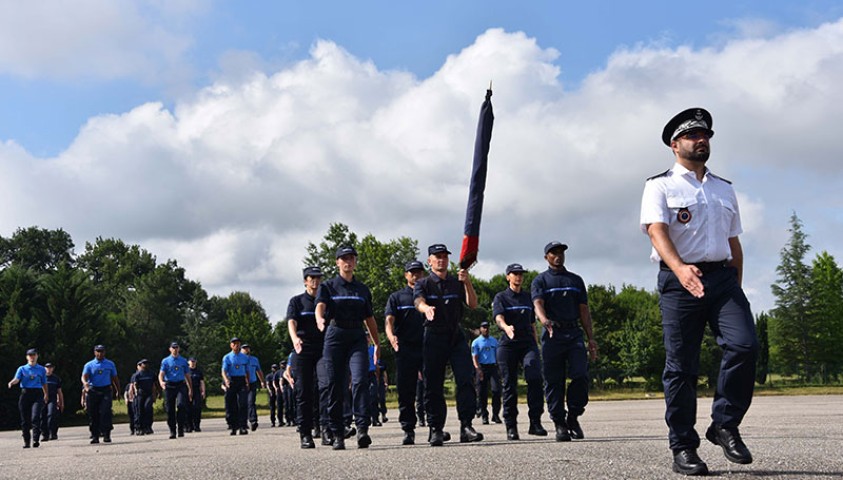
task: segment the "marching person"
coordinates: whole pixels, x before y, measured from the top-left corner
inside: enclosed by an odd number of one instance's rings
[[[81,380],[85,394],[85,401],[90,417],[91,444],[98,444],[100,435],[105,443],[111,443],[111,432],[113,428],[112,400],[116,398],[121,391],[116,366],[112,361],[105,358],[105,346],[100,344],[94,347],[95,358],[84,365],[82,373]]]
[[[135,435],[141,436],[153,434],[152,423],[153,425],[153,407],[158,395],[158,382],[154,373],[148,368],[149,364],[148,359],[141,359],[137,364],[137,370],[130,379],[130,395],[133,399],[134,409]]]
[[[712,173],[706,166],[710,153],[710,140],[713,135],[711,114],[702,108],[692,108],[675,115],[663,128],[662,140],[673,152],[676,161],[671,168],[646,182],[642,199],[640,225],[652,242],[651,260],[660,263],[658,281],[666,357],[663,377],[670,448],[674,454],[673,471],[687,475],[707,474],[708,467],[697,454],[700,440],[695,429],[699,359],[705,325],[709,325],[723,353],[711,414],[712,422],[705,435],[710,442],[720,446],[729,462],[749,464],[753,459],[739,432],[739,427],[752,401],[758,345],[750,305],[741,287],[743,264],[742,247],[738,237],[742,230],[737,198],[730,182]]]
[[[249,377],[249,357],[241,352],[241,340],[237,337],[232,337],[230,341],[230,352],[223,357],[221,373],[225,392],[225,405],[226,421],[233,437],[239,432],[241,436],[249,433],[247,426]]]
[[[556,441],[563,441],[585,438],[578,419],[583,414],[588,401],[588,359],[596,360],[598,347],[594,338],[586,288],[582,278],[565,268],[565,252],[569,246],[553,240],[545,246],[544,251],[549,268],[537,276],[532,283],[532,297],[535,314],[544,327],[542,338],[542,364],[548,410],[556,428]],[[567,391],[567,416],[565,411],[566,395],[566,372],[571,381]],[[588,347],[584,345],[583,332],[586,336]]]
[[[418,311],[426,316],[423,344],[423,374],[425,382],[425,406],[431,431],[429,442],[430,446],[442,446],[445,439],[444,427],[447,413],[444,395],[445,367],[450,362],[456,385],[457,409],[460,422],[460,442],[482,441],[483,435],[475,431],[472,425],[477,403],[471,355],[467,341],[460,323],[463,317],[464,304],[473,309],[477,307],[477,297],[466,269],[460,269],[457,278],[448,273],[450,252],[444,244],[433,244],[428,247],[428,261],[432,274],[418,280],[414,287],[414,303]]]
[[[483,320],[480,325],[480,335],[471,342],[472,359],[476,373],[476,387],[478,398],[478,408],[480,412],[483,424],[489,424],[488,395],[490,389],[492,394],[492,418],[495,423],[501,423],[499,415],[501,407],[501,389],[500,374],[497,361],[498,340],[490,336],[489,323]]]
[[[263,372],[261,368],[259,359],[251,354],[251,347],[247,344],[243,344],[241,348],[243,352],[249,359],[249,377],[251,380],[248,393],[248,414],[251,430],[254,431],[258,428],[258,420],[256,403],[257,395],[258,388],[266,388],[266,383]]]
[[[64,410],[64,398],[61,378],[55,374],[55,368],[53,364],[49,362],[45,364],[46,372],[46,379],[48,390],[48,398],[44,413],[42,413],[42,426],[41,431],[42,437],[42,441],[56,440],[59,426],[59,419],[61,414]]]
[[[319,330],[326,332],[323,353],[328,379],[330,425],[334,436],[333,449],[344,450],[343,400],[349,369],[351,373],[353,411],[357,428],[357,448],[368,448],[371,443],[371,438],[368,433],[370,418],[368,413],[369,399],[367,381],[368,360],[367,343],[361,324],[365,324],[371,338],[375,339],[374,350],[374,361],[379,357],[378,330],[373,314],[371,293],[368,287],[353,277],[358,259],[356,250],[348,245],[336,250],[336,263],[339,272],[338,276],[320,284],[316,298],[316,319]]]
[[[40,444],[41,430],[41,418],[44,405],[49,399],[49,393],[47,385],[47,373],[46,368],[38,364],[38,351],[33,348],[26,351],[27,363],[18,368],[13,379],[8,382],[8,389],[20,383],[21,392],[18,403],[20,413],[22,432],[24,443],[23,448],[38,448]]]
[[[192,402],[193,392],[192,381],[188,381],[189,363],[180,354],[180,345],[176,342],[172,342],[169,347],[171,354],[162,360],[158,378],[159,383],[165,394],[168,418],[167,422],[170,430],[170,439],[184,436],[184,431],[187,425],[187,404]]]
[[[130,435],[136,435],[136,418],[137,414],[135,406],[135,399],[131,387],[131,381],[125,384],[123,391],[123,397],[126,408],[129,421]]]
[[[505,272],[509,288],[496,294],[493,300],[493,316],[499,329],[503,332],[497,352],[497,360],[503,381],[503,414],[509,440],[518,440],[517,422],[518,410],[517,392],[519,364],[523,366],[525,379],[527,383],[527,395],[529,426],[528,435],[547,436],[547,432],[541,424],[541,417],[544,412],[544,401],[542,393],[543,381],[540,356],[536,340],[535,318],[530,294],[522,289],[525,269],[518,263],[507,265]]]
[[[271,372],[265,376],[265,380],[267,387],[268,399],[268,403],[270,411],[270,419],[272,428],[276,427],[276,417],[277,397],[278,393],[276,389],[276,374],[278,374],[278,364],[271,364]]]
[[[193,393],[192,400],[188,405],[188,409],[187,432],[201,432],[201,423],[202,411],[206,395],[206,390],[203,371],[198,365],[198,361],[194,356],[188,359],[189,370],[188,375],[192,388]]]

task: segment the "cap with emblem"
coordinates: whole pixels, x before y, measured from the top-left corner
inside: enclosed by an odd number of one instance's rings
[[[428,247],[428,254],[430,255],[434,255],[440,253],[446,253],[450,255],[451,253],[444,244],[433,244]]]
[[[679,113],[668,122],[663,129],[662,138],[664,144],[670,146],[672,141],[694,130],[703,130],[707,132],[709,136],[714,136],[714,131],[712,130],[713,122],[711,114],[703,108],[691,108]]]
[[[54,366],[54,364],[53,364],[49,362],[45,364],[45,368],[53,368]]]
[[[551,241],[544,247],[544,251],[545,255],[548,253],[552,250],[561,248],[563,252],[564,251],[568,249],[567,245],[557,241]]]
[[[357,252],[355,248],[351,246],[342,246],[337,249],[335,254],[336,258],[340,258],[347,255],[351,255],[358,256]]]
[[[148,360],[144,358],[144,359],[139,360],[137,363],[138,366],[146,364],[148,364]]]
[[[511,273],[523,273],[526,271],[521,264],[515,263],[514,263],[507,266],[505,272],[507,275]]]
[[[188,361],[191,362],[195,362],[198,360],[194,357],[189,357]]]
[[[230,339],[230,343],[239,343],[242,341],[237,337],[233,337]]]
[[[31,348],[26,351],[26,355],[37,355],[38,353],[37,349],[33,348]]]
[[[278,365],[276,364],[272,364],[271,367],[272,370],[276,370],[278,369]]]
[[[405,272],[409,272],[415,270],[424,270],[424,266],[421,262],[417,260],[412,260],[414,261],[407,262],[405,265]]]
[[[94,351],[105,351],[105,346],[101,344],[94,346]]]
[[[308,277],[322,277],[323,273],[318,266],[309,266],[303,269],[303,278],[305,279]]]
[[[170,344],[170,348],[179,348],[179,344],[177,342],[173,342]]]
[[[488,328],[490,324],[489,323],[488,321],[484,321],[480,323],[480,327],[486,327]]]
[[[245,343],[243,344],[242,344],[241,348],[246,349],[250,349],[250,345],[246,343]]]

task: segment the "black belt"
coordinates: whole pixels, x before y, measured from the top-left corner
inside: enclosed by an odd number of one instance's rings
[[[703,262],[691,263],[695,266],[703,273],[708,273],[724,269],[730,266],[727,260],[721,260],[723,261],[711,262]],[[665,262],[661,261],[660,264],[660,270],[665,271],[672,271]]]
[[[338,322],[334,319],[330,319],[329,325],[339,328],[346,329],[362,329],[361,323],[354,322],[348,323],[342,322]]]
[[[576,320],[570,321],[559,321],[551,320],[551,324],[553,328],[565,329],[578,328],[580,323]]]
[[[182,386],[185,385],[185,381],[175,382],[168,382],[170,381],[166,382],[166,387],[169,388],[177,388]]]

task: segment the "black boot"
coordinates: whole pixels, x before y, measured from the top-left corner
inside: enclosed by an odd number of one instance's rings
[[[529,428],[528,433],[529,435],[542,436],[547,436],[548,432],[544,428],[539,421],[532,421]]]
[[[520,440],[520,437],[517,431],[517,429],[515,425],[511,425],[513,426],[508,426],[506,427],[507,435],[507,440],[514,441]]]
[[[332,445],[333,441],[333,435],[331,431],[327,428],[323,430],[322,431],[321,437],[322,441],[321,442],[323,446],[328,446]]]
[[[310,449],[315,448],[315,444],[313,439],[309,433],[306,433],[301,435],[300,448],[303,449]]]
[[[429,445],[434,447],[438,446],[442,446],[444,442],[444,438],[442,430],[437,428],[431,427],[429,437]]]
[[[404,432],[404,437],[402,441],[402,445],[414,445],[415,441],[415,434],[413,430],[408,430]]]
[[[363,449],[367,448],[371,445],[372,441],[369,435],[368,436],[368,431],[366,427],[359,427],[357,435],[357,442],[358,448]]]
[[[341,435],[335,435],[332,448],[334,450],[345,450],[345,438]]]
[[[555,428],[556,432],[555,439],[558,442],[566,442],[571,441],[571,437],[569,433],[567,425],[564,423],[556,423]]]
[[[481,433],[476,432],[470,422],[465,422],[467,423],[463,423],[460,429],[460,442],[462,443],[477,442],[482,441],[484,437]]]
[[[567,424],[571,439],[583,439],[584,435],[583,431],[578,421],[576,416],[572,416],[568,415]]]

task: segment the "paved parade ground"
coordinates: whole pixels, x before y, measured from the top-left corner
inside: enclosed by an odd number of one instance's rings
[[[581,420],[587,439],[562,444],[553,441],[551,424],[545,415],[544,425],[552,436],[541,438],[526,435],[526,424],[520,424],[521,442],[506,442],[504,425],[481,425],[478,419],[475,427],[487,437],[483,442],[472,444],[446,443],[445,447],[431,448],[424,441],[427,429],[418,429],[417,446],[401,447],[402,432],[397,422],[397,411],[389,411],[389,423],[369,429],[374,444],[367,450],[357,450],[355,441],[347,441],[348,451],[333,451],[318,444],[315,450],[300,450],[294,427],[270,428],[268,418],[261,418],[261,427],[247,436],[230,437],[221,418],[203,421],[203,433],[187,434],[185,438],[169,441],[165,422],[156,422],[154,436],[129,437],[127,424],[116,425],[112,444],[89,445],[87,427],[60,428],[59,440],[42,443],[40,448],[23,450],[20,432],[0,432],[0,479],[124,479],[147,478],[173,479],[260,478],[332,479],[348,478],[379,479],[425,478],[430,479],[522,479],[637,479],[684,478],[671,471],[662,400],[592,402]],[[712,477],[790,479],[843,478],[843,395],[756,397],[742,428],[743,437],[756,459],[752,465],[735,465],[726,461],[720,449],[703,440],[699,453],[709,466]],[[710,399],[700,399],[697,430],[702,434],[707,426]],[[452,408],[446,428],[458,439],[456,416]],[[521,415],[526,418],[526,406],[521,405]]]

